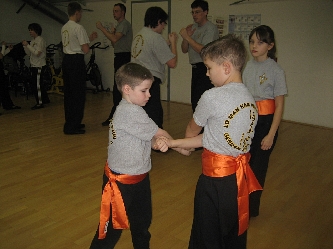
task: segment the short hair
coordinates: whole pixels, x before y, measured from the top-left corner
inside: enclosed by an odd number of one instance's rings
[[[162,8],[158,7],[152,7],[148,8],[145,14],[144,21],[144,26],[153,28],[157,27],[159,23],[158,23],[160,20],[160,23],[165,22],[168,20],[168,15]]]
[[[121,3],[118,3],[114,5],[114,7],[119,6],[122,12],[123,11],[125,14],[126,12],[126,6],[125,5]]]
[[[205,45],[201,51],[201,56],[203,60],[208,58],[214,62],[220,65],[225,61],[229,61],[233,65],[235,69],[241,72],[245,64],[247,56],[247,52],[245,46],[243,42],[240,38],[233,34],[228,34],[219,39],[216,40]]]
[[[71,16],[75,15],[76,11],[80,11],[82,10],[82,6],[77,2],[70,2],[68,5],[68,15]]]
[[[124,85],[128,85],[133,89],[137,86],[141,84],[144,80],[149,80],[153,81],[154,79],[152,74],[148,69],[143,66],[136,63],[128,62],[130,63],[125,64],[118,69],[115,76],[115,80],[119,91],[122,92],[122,88]]]
[[[260,25],[252,30],[250,33],[249,38],[249,43],[252,37],[254,33],[258,39],[259,40],[268,44],[270,44],[274,43],[273,47],[268,51],[267,56],[271,58],[272,59],[276,59],[276,48],[274,32],[269,26],[265,25]]]
[[[201,0],[195,0],[191,5],[191,7],[192,9],[200,7],[200,9],[201,7],[203,11],[207,11],[209,10],[209,6],[207,1]]]
[[[36,32],[35,33],[39,36],[42,34],[42,27],[37,23],[31,23],[30,25],[29,23],[28,30],[32,30]]]

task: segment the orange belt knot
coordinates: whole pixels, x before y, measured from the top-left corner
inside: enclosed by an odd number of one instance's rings
[[[106,175],[109,179],[108,183],[104,187],[102,196],[101,205],[100,215],[99,234],[99,239],[103,239],[106,237],[107,229],[109,223],[110,213],[110,208],[112,205],[112,224],[114,229],[129,229],[129,224],[124,204],[121,193],[115,181],[118,181],[124,184],[135,184],[141,181],[146,177],[148,173],[137,175],[128,175],[124,174],[120,175],[113,174],[110,169],[107,162],[104,169]]]
[[[218,154],[210,151],[205,148],[202,155],[202,160],[203,174],[210,177],[222,177],[230,175],[236,173],[237,184],[238,188],[238,194],[237,198],[238,204],[239,234],[240,235],[244,233],[247,230],[249,221],[249,194],[255,191],[262,189],[253,172],[249,165],[250,153],[243,154],[236,157]]]

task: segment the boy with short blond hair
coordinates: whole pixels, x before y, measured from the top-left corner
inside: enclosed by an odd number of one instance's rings
[[[200,53],[207,68],[207,73],[214,87],[204,93],[200,99],[193,115],[193,119],[189,123],[186,130],[186,139],[173,140],[162,138],[157,140],[164,140],[169,147],[190,148],[203,147],[202,162],[202,172],[197,183],[194,202],[194,217],[189,245],[189,249],[223,249],[246,249],[246,234],[249,218],[249,193],[261,189],[248,163],[250,156],[249,151],[258,117],[255,101],[246,87],[242,82],[241,71],[244,66],[247,52],[243,43],[240,39],[232,35],[228,35],[206,45]],[[204,134],[199,134],[204,126]]]

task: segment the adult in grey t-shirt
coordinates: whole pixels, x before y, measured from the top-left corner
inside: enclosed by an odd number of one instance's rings
[[[133,38],[133,33],[131,24],[125,19],[126,10],[126,6],[122,3],[118,3],[114,5],[113,12],[114,19],[118,22],[118,25],[110,32],[102,26],[101,22],[97,22],[96,25],[111,42],[111,43],[114,48],[114,75],[118,69],[123,65],[130,62],[131,56],[131,46]],[[114,79],[113,89],[112,94],[113,92],[113,106],[110,113],[108,118],[101,124],[104,126],[108,126],[111,119],[116,109],[122,98],[121,94],[118,90]]]
[[[206,68],[201,58],[200,53],[201,49],[207,44],[219,38],[217,26],[212,23],[207,19],[208,9],[208,2],[204,1],[199,1],[195,0],[191,5],[194,24],[191,24],[186,27],[181,29],[180,34],[183,39],[181,46],[183,53],[188,53],[189,57],[189,61],[192,66],[191,93],[191,101],[193,113],[202,94],[207,90],[213,87],[208,76],[206,76]]]

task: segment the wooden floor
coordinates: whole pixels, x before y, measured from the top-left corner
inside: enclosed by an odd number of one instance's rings
[[[61,133],[64,120],[62,96],[54,94],[50,95],[51,103],[43,109],[33,111],[29,108],[35,104],[31,96],[28,101],[22,96],[13,97],[15,104],[22,106],[21,110],[5,111],[1,109],[0,127],[0,249],[88,249],[98,223],[103,168],[107,156],[108,128],[100,126],[111,110],[111,93],[103,93],[93,94],[87,91],[87,98],[84,122],[86,126],[86,134],[70,136]],[[287,122],[283,122],[280,128],[280,135],[275,149],[272,155],[265,188],[262,199],[261,213],[258,217],[251,219],[248,234],[248,249],[333,249],[333,130],[314,127]],[[195,152],[188,158],[171,150],[165,154],[152,152],[153,168],[151,172],[151,181],[153,205],[153,220],[150,231],[152,235],[151,249],[186,249],[192,221],[193,199],[196,181],[201,171],[200,151]],[[188,105],[163,102],[165,117],[164,127],[175,138],[182,138],[187,123],[191,117],[191,107]],[[124,231],[116,249],[132,249],[129,231]]]

